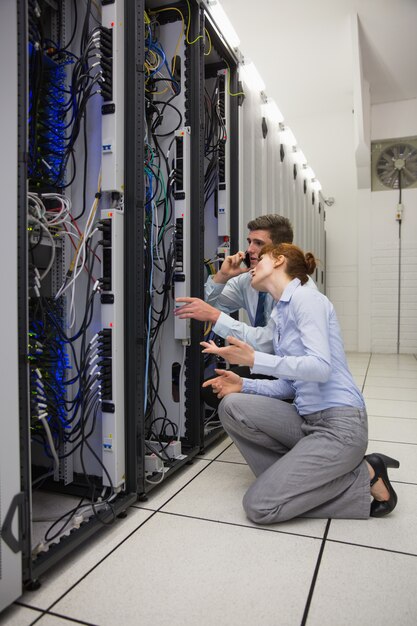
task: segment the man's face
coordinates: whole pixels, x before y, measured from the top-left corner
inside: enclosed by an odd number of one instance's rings
[[[250,269],[256,266],[258,262],[258,258],[260,250],[263,246],[268,244],[272,244],[272,241],[270,237],[269,231],[265,230],[253,230],[249,232],[247,239],[248,244],[247,248],[250,258]]]

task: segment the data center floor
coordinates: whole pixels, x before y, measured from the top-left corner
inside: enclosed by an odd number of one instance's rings
[[[38,592],[27,592],[0,617],[0,623],[21,626],[37,623],[43,626],[79,623],[103,626],[148,624],[177,626],[214,625],[355,626],[362,623],[415,625],[417,613],[417,595],[414,588],[417,574],[417,359],[411,355],[375,355],[350,353],[348,357],[351,370],[364,393],[369,415],[370,450],[385,453],[400,460],[401,468],[390,472],[399,498],[395,512],[386,518],[363,521],[345,520],[298,520],[259,528],[247,521],[241,506],[242,495],[254,478],[228,437],[222,440],[152,493],[147,502],[135,504],[126,517],[101,533],[62,564],[47,572]]]

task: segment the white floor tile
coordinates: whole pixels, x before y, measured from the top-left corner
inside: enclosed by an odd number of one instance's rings
[[[415,626],[417,611],[417,596],[415,588],[417,577],[417,557],[396,554],[384,551],[327,542],[325,547],[307,621],[308,626],[358,626],[364,624],[371,624],[381,626]]]
[[[415,354],[399,354],[401,355],[393,354],[381,354],[373,353],[371,359],[372,364],[381,364],[383,365],[398,364],[403,367],[409,364],[413,366],[417,364],[417,360]]]
[[[367,375],[365,383],[366,385],[374,388],[379,387],[387,387],[399,389],[415,389],[417,386],[417,382],[415,378],[397,377],[394,379],[388,376],[375,376]]]
[[[388,418],[376,416],[368,416],[369,432],[369,439],[375,440],[395,442],[410,443],[417,444],[417,420],[412,419],[392,418]]]
[[[364,392],[365,402],[369,399],[389,400],[398,402],[409,401],[414,402],[417,409],[417,387],[413,388],[399,388],[395,386],[386,386],[382,387],[378,386],[372,386],[366,382]]]
[[[412,444],[390,443],[382,441],[369,440],[367,453],[375,452],[385,454],[392,458],[397,459],[400,463],[400,468],[389,470],[390,479],[396,482],[412,483],[417,484],[417,446]]]
[[[63,617],[57,616],[59,615],[45,615],[37,622],[35,626],[76,626],[77,623],[69,619],[68,620]]]
[[[417,402],[402,400],[397,400],[381,399],[369,398],[366,402],[366,404],[368,415],[391,417],[397,417],[417,419]]]
[[[206,519],[250,526],[255,526],[247,518],[242,507],[242,499],[245,492],[254,480],[254,476],[247,465],[228,463],[216,463],[212,464],[165,506],[161,510],[174,513],[198,517]],[[325,529],[326,520],[309,519],[297,519],[283,523],[270,525],[269,529],[286,532],[297,533],[304,535],[316,537],[322,537]]]
[[[160,626],[207,626],[223,624],[245,626],[257,624],[276,626],[279,616],[285,616],[285,624],[299,626],[321,542],[310,538],[290,536],[258,529],[240,528],[157,513],[143,528],[142,532],[121,546],[117,552],[101,564],[53,608],[56,612],[95,623],[101,626],[152,624]]]
[[[94,536],[82,546],[75,550],[71,556],[67,556],[61,563],[47,571],[41,578],[41,588],[34,592],[25,592],[21,598],[23,603],[45,610],[73,585],[79,581],[85,574],[144,522],[153,513],[131,507],[126,518],[122,519],[117,519],[113,525],[105,528]]]
[[[346,542],[404,552],[414,554],[417,558],[417,485],[412,485],[393,483],[394,488],[398,496],[398,504],[394,511],[389,515],[383,518],[371,518],[367,520],[332,520],[329,531],[328,538]],[[390,471],[390,477],[394,475],[394,471]]]
[[[375,365],[376,366],[371,365],[366,373],[371,377],[383,377],[402,378],[406,378],[411,379],[415,381],[417,380],[417,368],[398,368],[393,366]]]
[[[349,370],[353,377],[354,376],[364,377],[366,374],[367,369],[366,365],[354,365],[356,364],[350,365],[349,363]]]
[[[219,461],[225,461],[237,463],[244,464],[246,465],[246,461],[235,444],[233,444],[228,448],[218,457],[216,462]]]
[[[147,495],[147,499],[139,501],[134,505],[135,507],[156,510],[162,506],[188,483],[192,479],[209,465],[210,461],[200,458],[194,458],[191,465],[185,466],[176,471],[175,475],[151,490]]]
[[[38,611],[17,605],[13,604],[3,611],[0,615],[0,624],[10,626],[28,626],[42,614]]]
[[[358,358],[369,359],[371,355],[371,353],[369,352],[359,352],[353,351],[355,352],[350,351],[346,351],[346,356],[349,358],[353,357],[354,358]]]

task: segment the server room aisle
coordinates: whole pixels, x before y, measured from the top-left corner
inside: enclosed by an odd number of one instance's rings
[[[370,450],[384,452],[401,460],[401,469],[390,471],[399,497],[398,509],[387,518],[364,521],[298,520],[268,527],[256,527],[246,519],[241,507],[241,497],[253,478],[230,439],[224,439],[167,483],[145,503],[139,503],[130,509],[128,517],[105,531],[82,550],[46,575],[40,591],[27,593],[0,618],[0,622],[12,625],[39,624],[43,626],[76,623],[112,626],[116,624],[169,626],[206,625],[336,626],[366,624],[415,626],[417,618],[417,597],[415,585],[417,578],[417,359],[413,356],[349,354],[351,370],[365,393],[370,421]]]

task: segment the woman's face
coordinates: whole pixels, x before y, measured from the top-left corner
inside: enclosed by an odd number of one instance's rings
[[[256,267],[251,270],[252,279],[251,280],[251,285],[259,291],[267,291],[266,285],[270,282],[269,279],[273,273],[276,266],[276,260],[269,254],[264,254],[258,261]]]

